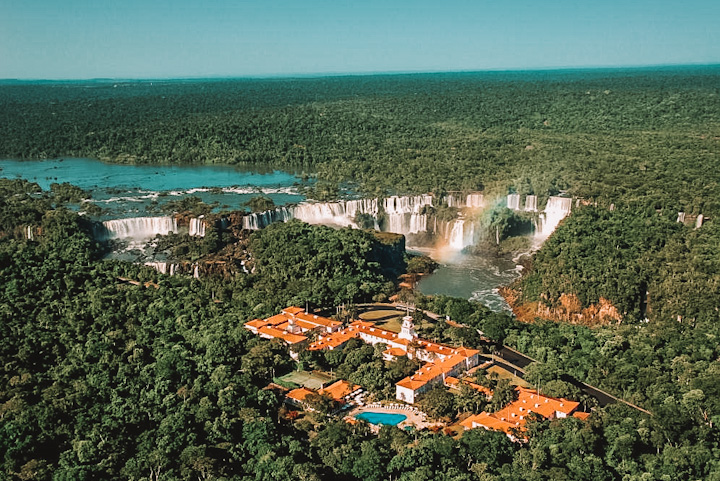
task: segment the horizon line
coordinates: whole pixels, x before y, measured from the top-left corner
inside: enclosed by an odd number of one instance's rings
[[[303,78],[304,79],[317,78],[342,77],[379,76],[437,74],[488,73],[556,72],[604,70],[642,70],[667,69],[693,67],[720,67],[720,62],[707,63],[698,62],[694,63],[631,64],[624,65],[555,66],[522,68],[488,68],[484,69],[418,70],[352,71],[334,71],[298,73],[222,74],[216,74],[160,77],[125,76],[121,77],[28,78],[20,78],[14,77],[0,78],[0,83],[25,82],[73,82],[96,81],[169,81],[196,80],[218,80],[245,79],[262,80]]]

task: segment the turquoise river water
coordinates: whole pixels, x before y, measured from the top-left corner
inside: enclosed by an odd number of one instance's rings
[[[51,183],[70,183],[88,191],[92,194],[92,201],[109,212],[104,217],[113,218],[158,215],[158,205],[188,196],[200,197],[207,204],[217,203],[220,209],[243,209],[244,203],[261,193],[268,196],[278,205],[300,202],[306,198],[299,192],[300,180],[294,174],[273,170],[258,171],[227,166],[128,165],[124,164],[111,164],[91,159],[70,158],[35,161],[0,160],[0,176],[10,178],[21,178],[37,183],[44,189],[49,189]]]

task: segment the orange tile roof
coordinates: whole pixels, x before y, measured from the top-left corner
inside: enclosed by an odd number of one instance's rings
[[[447,386],[459,389],[463,385],[465,385],[488,396],[492,396],[492,391],[485,387],[475,383],[465,380],[461,380],[454,377],[449,376],[445,378],[445,383]]]
[[[444,357],[455,355],[460,355],[466,357],[471,357],[479,353],[479,350],[471,349],[462,347],[458,348],[440,344],[434,342],[418,339],[421,349]]]
[[[294,324],[302,329],[306,330],[310,330],[314,329],[318,327],[318,325],[310,322],[304,321],[300,319],[294,319]]]
[[[372,324],[368,325],[359,325],[358,328],[364,334],[396,343],[404,344],[404,345],[408,344],[408,340],[399,338],[397,333],[380,328],[376,327]]]
[[[369,321],[355,320],[348,326],[351,327],[357,328],[368,327],[373,327],[375,324]]]
[[[304,309],[300,307],[296,306],[291,306],[284,309],[282,311],[291,315],[295,315],[299,313],[304,311]]]
[[[537,394],[537,392],[531,389],[519,387],[515,389],[519,392],[518,399],[513,404],[518,404],[518,412],[530,411],[535,412],[547,418],[552,417],[556,412],[561,412],[567,415],[572,413],[580,404],[579,402],[571,401],[561,398],[552,398]],[[519,408],[524,408],[521,411]]]
[[[420,349],[437,354],[436,359],[432,362],[425,365],[415,373],[398,382],[397,385],[415,391],[425,385],[451,372],[467,362],[468,358],[477,355],[480,351],[463,347],[459,348],[444,345],[421,339],[417,339]],[[374,323],[360,320],[356,320],[345,329],[329,334],[319,336],[318,340],[309,346],[309,350],[333,349],[339,347],[353,337],[371,337],[377,340],[385,341],[391,346],[383,353],[395,356],[404,356],[408,355],[407,351],[397,346],[408,346],[411,341],[399,337],[398,333],[377,327]],[[295,319],[305,319],[308,315],[304,313],[295,314]]]
[[[318,391],[321,394],[328,394],[334,399],[338,401],[342,401],[346,396],[352,393],[361,388],[361,386],[357,385],[351,384],[347,381],[342,380],[338,380],[330,386],[323,388]]]
[[[256,328],[255,329],[265,326],[267,323],[264,321],[259,319],[255,319],[253,320],[248,322],[243,325],[246,327]]]
[[[343,323],[331,319],[319,316],[302,312],[294,315],[294,318],[298,320],[305,321],[314,325],[314,326],[335,327],[339,326]]]
[[[460,423],[464,428],[471,429],[480,426],[490,430],[497,430],[505,432],[507,434],[512,434],[512,430],[524,430],[524,423],[519,420],[512,422],[497,418],[494,414],[490,414],[486,412],[483,412],[477,415],[471,416]]]
[[[397,333],[383,329],[375,327],[374,323],[357,320],[350,324],[346,329],[327,335],[320,336],[319,341],[310,346],[311,351],[326,348],[336,347],[353,337],[358,337],[362,334],[385,340],[391,343],[401,345],[408,345],[409,341],[398,337]],[[402,356],[408,355],[404,350]]]
[[[351,338],[356,337],[356,333],[344,330],[326,335],[319,336],[318,340],[314,343],[310,345],[308,349],[311,350],[334,349],[340,346],[346,342]]]
[[[572,413],[572,416],[582,420],[585,420],[592,414],[590,413],[579,411]]]
[[[415,379],[412,375],[403,379],[397,382],[396,385],[405,388],[415,391],[426,384],[428,384],[426,380]]]
[[[393,347],[386,349],[383,353],[383,354],[387,354],[396,357],[403,357],[407,356],[407,352],[405,350],[398,348]]]
[[[511,435],[510,428],[516,428],[524,429],[525,419],[529,413],[536,413],[546,418],[550,418],[559,412],[569,415],[578,407],[580,403],[560,398],[552,398],[538,394],[531,389],[517,387],[518,399],[502,409],[494,413],[488,413],[484,412],[476,416],[472,416],[461,423],[465,427],[469,429],[473,427],[473,423],[489,429],[500,430]],[[575,413],[571,415],[585,420],[589,413]]]
[[[303,402],[307,396],[315,392],[304,387],[300,388],[294,389],[288,392],[285,396],[289,398],[299,402]]]
[[[449,376],[445,378],[444,383],[449,386],[454,387],[456,387],[460,385],[461,381],[457,378],[450,376]]]
[[[482,393],[489,397],[493,395],[493,391],[486,387],[469,381],[464,381],[464,384],[467,385],[473,389]]]
[[[480,351],[475,349],[461,347],[459,348],[455,348],[457,354],[463,356],[467,357],[471,357],[480,353]]]
[[[266,326],[259,329],[258,332],[266,335],[270,337],[283,339],[285,341],[289,344],[294,344],[303,341],[307,339],[307,337],[301,335],[297,335],[289,333],[267,326]]]
[[[437,366],[452,369],[458,365],[466,362],[467,357],[455,354],[450,355],[450,356],[434,361],[434,364]]]
[[[450,371],[450,369],[437,366],[431,363],[427,363],[412,375],[407,377],[396,383],[396,385],[413,390],[414,391]]]
[[[285,309],[280,313],[263,320],[257,319],[247,322],[244,326],[249,329],[269,337],[279,338],[284,340],[291,345],[307,339],[307,337],[289,332],[291,322],[295,324],[302,330],[306,331],[314,329],[319,326],[329,327],[334,328],[342,324],[338,321],[334,321],[320,316],[311,315],[304,313],[301,307],[292,306]]]
[[[448,355],[452,353],[453,349],[447,346],[445,346],[432,342],[418,339],[418,343],[422,349],[432,353]]]
[[[273,325],[273,326],[281,324],[287,322],[287,317],[282,313],[275,315],[265,319],[265,323],[269,325]]]

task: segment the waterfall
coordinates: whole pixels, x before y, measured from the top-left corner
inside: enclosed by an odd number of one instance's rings
[[[476,241],[475,236],[475,223],[471,222],[464,225],[463,248],[465,247],[474,245]]]
[[[539,234],[542,236],[548,236],[553,232],[562,219],[563,219],[570,213],[572,201],[572,198],[566,198],[553,196],[548,198],[548,202],[544,212],[540,215],[539,224]]]
[[[197,264],[195,264],[193,270],[193,276],[195,279],[199,279],[200,278],[199,269],[199,265]]]
[[[422,208],[427,205],[432,205],[433,197],[427,193],[426,195],[402,197],[396,196],[392,196],[384,199],[383,204],[384,210],[388,215],[395,214],[419,213]]]
[[[410,214],[410,223],[408,233],[418,233],[427,231],[427,215],[419,214]]]
[[[206,225],[202,217],[198,218],[191,218],[189,224],[189,236],[197,236],[204,237],[205,235]]]
[[[700,228],[703,224],[704,220],[704,216],[703,214],[699,214],[697,217],[695,227],[696,229]]]
[[[452,229],[449,236],[448,241],[449,247],[455,250],[461,250],[466,247],[474,244],[474,223],[465,221],[464,219],[456,219],[452,225]]]
[[[519,194],[508,194],[507,197],[507,207],[512,210],[520,210],[519,201],[520,203],[520,198]]]
[[[311,224],[327,224],[356,227],[355,218],[358,214],[366,214],[374,217],[377,229],[379,213],[384,210],[384,220],[383,231],[407,235],[429,232],[445,239],[452,248],[461,249],[474,243],[475,225],[469,221],[438,222],[435,218],[429,220],[429,215],[421,213],[424,206],[432,205],[433,199],[432,195],[420,195],[418,196],[393,196],[382,199],[366,199],[329,202],[304,202],[295,206],[283,207],[268,211],[250,214],[243,217],[243,228],[254,230],[261,229],[275,222],[283,222],[295,218]],[[477,193],[468,195],[469,205],[476,207],[482,206],[484,200],[482,194]],[[460,202],[456,199],[450,202]]]
[[[402,233],[406,230],[404,229],[406,214],[388,214],[386,217],[385,231],[389,232],[398,233]]]
[[[305,202],[289,207],[280,207],[276,209],[259,213],[255,213],[245,216],[243,222],[243,228],[254,230],[261,229],[275,222],[283,222],[296,218],[310,224],[330,224],[342,226],[356,226],[354,219],[357,214],[368,214],[377,219],[378,211],[378,199],[360,199],[356,200],[341,201],[325,203],[321,202]]]
[[[289,208],[283,207],[258,213],[254,213],[243,217],[243,229],[256,230],[266,227],[275,222],[285,222],[293,218],[292,213]]]
[[[537,210],[537,196],[535,195],[527,195],[525,199],[525,211],[534,212],[538,211]]]
[[[680,223],[684,223],[685,221],[685,212],[681,211],[679,213],[678,211],[678,216],[676,222]]]
[[[452,207],[461,208],[465,206],[465,203],[458,197],[452,194],[448,194],[446,198],[446,202],[449,207]]]
[[[378,199],[361,199],[359,200],[349,200],[344,202],[345,206],[345,215],[352,219],[358,214],[367,214],[375,217],[378,213]]]
[[[423,207],[427,205],[432,205],[433,196],[429,195],[421,195],[419,196],[400,197],[396,196],[388,197],[383,200],[383,208],[386,214],[386,223],[384,231],[402,234],[408,234],[421,232],[425,232],[427,228],[427,216],[420,213]]]
[[[464,226],[464,220],[459,219],[454,222],[448,241],[449,246],[454,249],[461,250],[463,247],[463,242],[464,236],[463,237]]]
[[[328,224],[358,227],[355,223],[355,217],[359,214],[366,214],[372,216],[376,221],[379,213],[379,199],[361,199],[326,203],[318,202],[305,202],[289,207],[282,207],[269,211],[247,215],[243,219],[243,228],[255,230],[265,227],[273,222],[286,221],[295,218],[311,224]],[[400,233],[413,233],[425,230],[427,219],[419,213],[424,205],[432,205],[432,195],[427,195],[402,197],[396,196],[383,199],[383,210],[387,213],[385,231]]]
[[[310,224],[330,224],[344,226],[354,225],[353,217],[349,219],[346,213],[345,202],[319,203],[312,203],[303,203],[299,204],[293,208],[292,213],[293,218],[296,218]]]
[[[151,267],[160,273],[164,274],[168,274],[169,266],[171,271],[175,269],[172,269],[172,264],[164,262],[145,262],[144,265],[150,267]]]
[[[32,226],[27,226],[25,229],[25,235],[26,239],[31,241],[35,240],[34,237],[34,230]]]
[[[100,240],[106,240],[124,238],[132,238],[137,240],[154,238],[157,235],[166,235],[172,232],[178,232],[177,223],[175,219],[171,217],[139,217],[104,221],[102,224],[103,227],[96,232],[96,237]]]
[[[470,208],[479,208],[484,207],[484,198],[483,194],[477,193],[473,193],[467,195],[466,202],[466,206]]]
[[[174,275],[178,272],[179,264],[170,262],[160,262],[155,261],[151,262],[145,262],[144,265],[150,267],[154,268],[158,272],[163,274]]]
[[[150,267],[151,267],[160,273],[165,274],[167,273],[167,263],[163,262],[145,262],[144,265]]]

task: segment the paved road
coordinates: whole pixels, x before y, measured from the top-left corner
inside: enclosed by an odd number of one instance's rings
[[[506,361],[513,364],[518,367],[522,369],[526,368],[531,363],[535,362],[535,360],[507,346],[503,346],[496,351],[496,355]]]
[[[578,388],[582,392],[595,398],[600,406],[602,407],[619,402],[626,404],[631,407],[647,414],[650,414],[650,412],[616,397],[600,389],[582,382],[567,374],[563,374],[560,379]],[[513,370],[517,367],[523,369],[533,362],[537,361],[507,346],[504,346],[497,351],[497,355],[510,364]],[[519,372],[518,376],[523,377]]]

